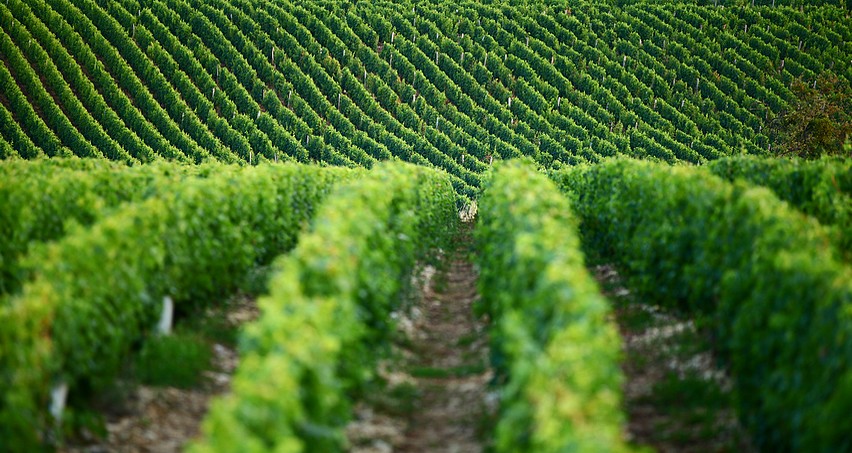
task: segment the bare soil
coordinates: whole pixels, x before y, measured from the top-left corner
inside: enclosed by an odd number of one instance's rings
[[[396,399],[379,404],[375,401],[360,402],[356,407],[356,419],[346,428],[352,452],[363,453],[399,452],[480,452],[484,446],[480,435],[484,422],[493,410],[487,390],[492,374],[488,362],[488,341],[485,322],[474,316],[472,307],[478,296],[476,281],[478,276],[470,260],[469,226],[465,225],[458,241],[458,246],[438,269],[427,265],[419,274],[414,306],[399,320],[400,330],[406,340],[395,346],[394,356],[381,366],[381,375],[387,382],[389,395],[397,395]]]
[[[612,264],[593,267],[593,273],[605,294],[613,304],[615,317],[623,340],[625,358],[622,366],[625,376],[624,397],[628,419],[628,435],[632,443],[652,447],[659,452],[732,452],[747,453],[755,451],[736,416],[731,392],[732,384],[724,369],[718,366],[708,343],[696,327],[694,321],[674,314],[648,301],[637,300],[625,286],[623,279]]]

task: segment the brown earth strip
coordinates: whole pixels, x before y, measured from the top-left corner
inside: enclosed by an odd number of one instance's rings
[[[640,301],[625,287],[625,283],[613,265],[601,265],[591,269],[602,289],[613,305],[614,313],[624,345],[624,361],[622,366],[625,376],[624,398],[628,420],[628,434],[632,443],[652,447],[659,452],[732,452],[747,453],[755,451],[737,418],[734,406],[731,381],[724,369],[719,367],[703,334],[697,329],[693,320],[680,317],[648,301]]]
[[[399,323],[406,339],[403,345],[395,345],[394,357],[381,367],[381,375],[388,383],[388,393],[398,395],[396,400],[387,401],[380,407],[373,401],[360,403],[356,408],[356,419],[346,431],[352,445],[351,452],[481,452],[485,446],[480,434],[489,413],[493,412],[493,399],[488,392],[488,383],[492,376],[489,366],[487,328],[484,321],[474,316],[472,306],[478,299],[476,270],[470,260],[471,242],[468,225],[464,225],[455,250],[446,258],[442,270],[427,266],[420,273],[416,302],[408,315],[401,318]]]

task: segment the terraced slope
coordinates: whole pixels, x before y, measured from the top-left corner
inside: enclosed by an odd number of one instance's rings
[[[697,162],[741,151],[762,154],[772,146],[765,125],[794,99],[790,86],[797,78],[811,85],[826,71],[852,81],[852,22],[846,9],[829,5],[792,7],[761,0],[757,6],[725,7],[640,2],[623,7],[582,2],[573,6],[446,3],[416,6],[412,3],[377,2],[218,0],[125,0],[110,2],[55,0],[10,0],[0,5],[0,157],[56,155],[102,156],[130,163],[163,158],[187,162],[289,160],[367,167],[391,158],[444,168],[453,174],[455,189],[469,194],[480,184],[479,175],[493,160],[527,154],[545,166],[598,160],[603,156],[622,154],[673,161]]]

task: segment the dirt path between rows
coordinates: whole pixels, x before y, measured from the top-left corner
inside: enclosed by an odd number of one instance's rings
[[[653,300],[641,300],[625,287],[626,283],[613,265],[601,265],[591,269],[604,293],[613,305],[613,311],[624,345],[624,360],[622,367],[625,376],[624,401],[626,408],[628,437],[632,443],[649,446],[659,453],[726,452],[749,453],[755,451],[736,416],[732,392],[732,383],[725,370],[718,367],[707,339],[696,327],[695,322],[656,305]]]
[[[361,453],[384,452],[481,452],[484,447],[480,434],[493,408],[489,401],[495,400],[487,391],[492,374],[489,367],[487,325],[473,315],[473,304],[479,297],[477,290],[478,275],[470,259],[472,244],[469,224],[464,224],[455,248],[446,258],[441,269],[427,267],[420,272],[417,297],[408,317],[400,322],[406,341],[395,347],[397,358],[389,363],[384,373],[390,387],[388,393],[403,395],[384,410],[377,409],[375,404],[359,404],[356,408],[356,419],[347,430],[353,452]],[[406,403],[404,395],[411,395]]]

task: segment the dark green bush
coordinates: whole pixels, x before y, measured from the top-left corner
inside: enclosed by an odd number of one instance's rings
[[[134,366],[135,376],[142,384],[161,387],[167,387],[190,388],[198,385],[202,380],[204,371],[210,369],[211,363],[211,354],[210,345],[197,335],[177,333],[169,336],[158,336],[147,340],[136,358]]]

